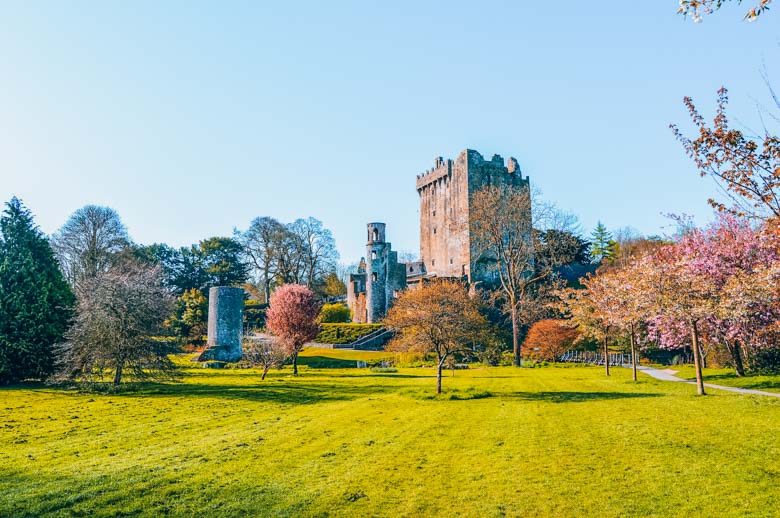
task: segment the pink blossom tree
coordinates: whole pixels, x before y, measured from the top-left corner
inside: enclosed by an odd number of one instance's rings
[[[297,284],[288,284],[280,287],[271,295],[266,324],[268,330],[278,338],[284,347],[293,364],[293,374],[298,376],[297,360],[300,352],[305,344],[315,338],[320,330],[317,320],[320,310],[320,304],[311,290],[305,286]]]

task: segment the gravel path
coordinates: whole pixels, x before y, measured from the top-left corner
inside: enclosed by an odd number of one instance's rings
[[[680,382],[695,385],[695,381],[683,380],[673,375],[678,372],[670,369],[661,370],[644,366],[638,366],[637,370],[649,375],[657,379],[665,381]],[[747,389],[706,383],[704,383],[704,387],[738,393],[774,397],[780,398],[780,393],[776,393],[751,389]]]

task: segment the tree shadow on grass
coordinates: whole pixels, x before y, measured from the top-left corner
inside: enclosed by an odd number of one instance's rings
[[[510,392],[496,393],[495,396],[509,399],[513,399],[525,401],[541,401],[557,403],[571,403],[586,402],[598,400],[613,400],[642,398],[663,397],[665,394],[653,393],[609,392],[585,392],[563,391],[558,392],[550,391],[541,391],[537,392]]]
[[[362,385],[358,386],[335,384],[311,383],[299,378],[291,382],[284,380],[277,381],[271,378],[261,382],[258,377],[257,384],[210,384],[184,383],[145,383],[136,390],[117,393],[111,396],[144,398],[151,397],[198,397],[233,400],[238,399],[259,402],[268,402],[284,404],[315,404],[324,402],[347,401],[391,392],[394,388],[380,385]]]

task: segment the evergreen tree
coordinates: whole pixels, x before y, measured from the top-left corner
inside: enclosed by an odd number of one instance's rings
[[[72,314],[75,298],[60,269],[49,242],[34,223],[32,215],[19,199],[14,197],[6,205],[6,209],[0,219],[0,383],[7,383],[31,378],[44,379],[54,372],[54,345],[62,340]]]
[[[614,240],[612,234],[607,229],[603,223],[599,221],[591,236],[591,256],[594,263],[602,262],[615,256],[617,248],[617,244]]]

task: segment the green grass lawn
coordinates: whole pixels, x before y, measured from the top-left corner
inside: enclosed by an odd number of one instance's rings
[[[13,387],[0,390],[0,516],[139,514],[329,516],[550,516],[593,515],[606,516],[772,516],[780,506],[780,399],[712,391],[710,396],[697,398],[691,385],[657,381],[645,376],[633,384],[629,369],[615,368],[610,379],[597,367],[491,368],[465,370],[444,379],[446,395],[433,399],[433,369],[402,369],[396,374],[375,374],[363,369],[317,369],[309,365],[294,379],[288,370],[272,372],[264,383],[255,370],[190,368],[178,384],[149,384],[140,390],[119,395],[86,394],[43,387]],[[309,350],[304,358],[336,357],[363,353]]]
[[[725,368],[721,369],[709,368],[705,368],[703,374],[705,383],[710,383],[722,385],[780,393],[780,375],[770,375],[737,377],[733,368]],[[696,380],[695,368],[691,365],[667,367],[678,371],[676,376],[682,379],[692,380]]]

